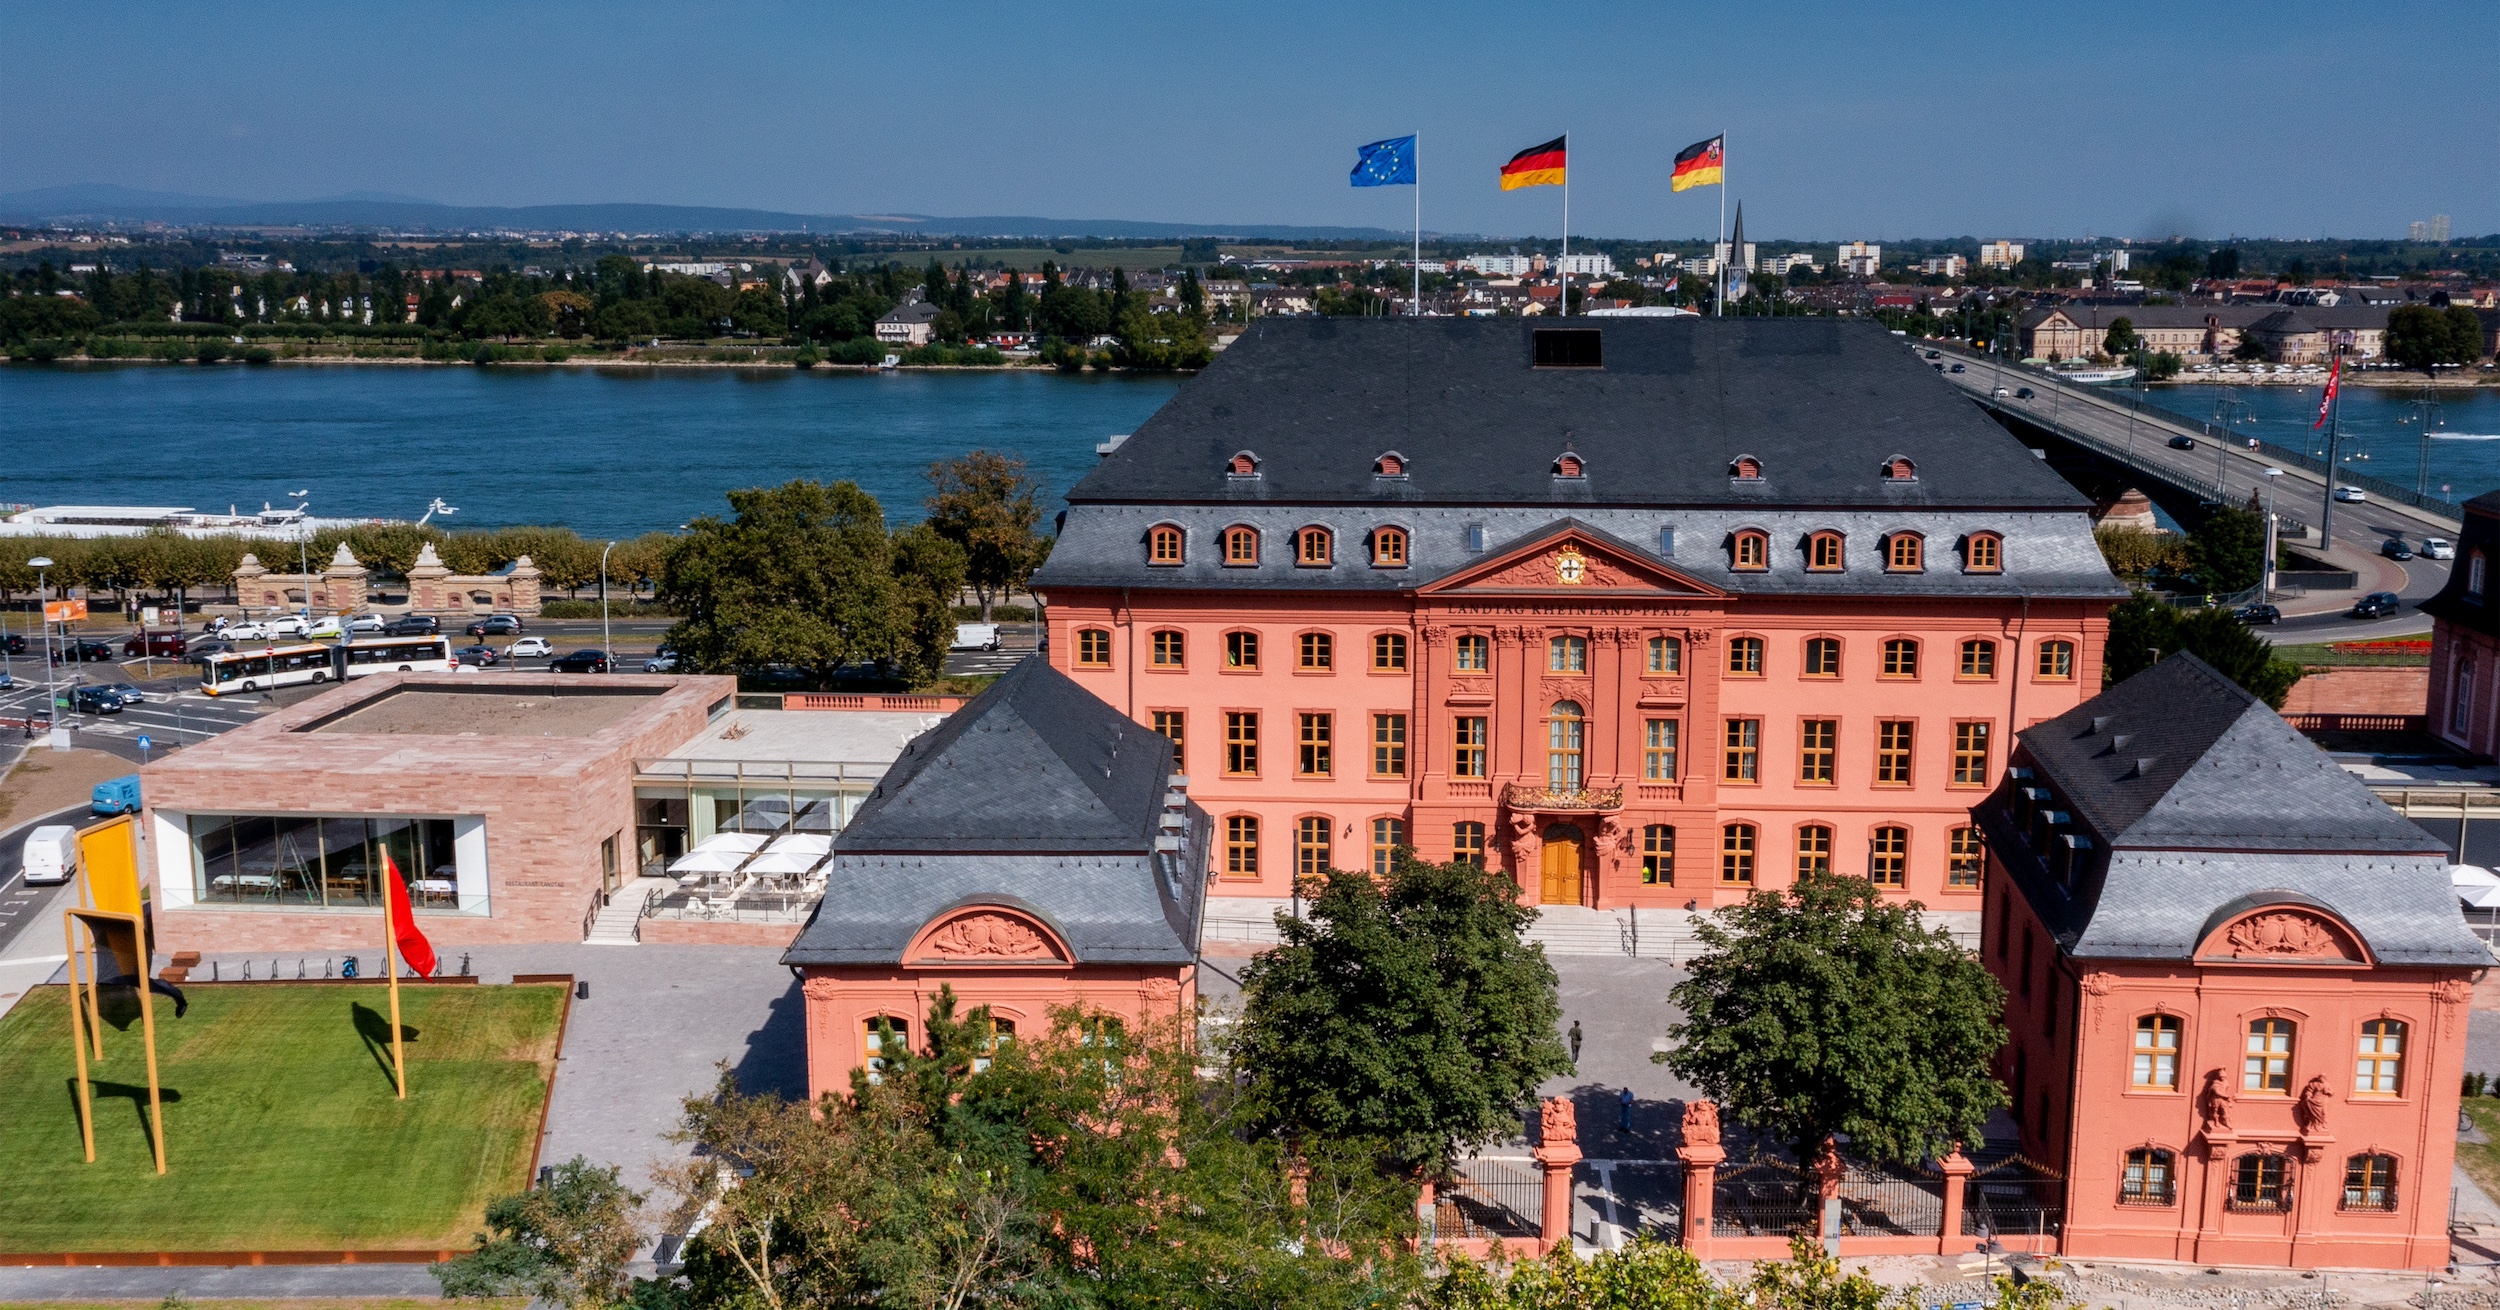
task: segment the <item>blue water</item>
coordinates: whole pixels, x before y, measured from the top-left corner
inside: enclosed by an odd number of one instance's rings
[[[806,477],[860,482],[897,522],[919,519],[929,463],[981,448],[1019,453],[1042,485],[1047,509],[1096,461],[1095,442],[1136,428],[1177,390],[1178,379],[1012,372],[858,374],[792,370],[140,365],[74,367],[0,366],[0,502],[128,504],[254,510],[305,487],[316,515],[416,519],[435,496],[458,508],[448,527],[563,524],[598,538],[674,528],[695,515],[726,511],[725,491]]]
[[[2339,462],[2348,468],[2458,502],[2500,487],[2500,392],[2490,388],[2431,392],[2437,408],[2424,423],[2412,403],[2425,395],[2422,389],[2347,386],[2341,391]],[[2240,401],[2233,429],[2284,447],[2324,457],[2326,431],[2311,429],[2318,413],[2320,387],[2261,386],[2232,388],[2199,384],[2149,388],[2148,402],[2196,420],[2218,423],[2223,399]]]

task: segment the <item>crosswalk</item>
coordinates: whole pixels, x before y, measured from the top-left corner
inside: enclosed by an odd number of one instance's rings
[[[1003,674],[1035,650],[1032,645],[1009,645],[993,651],[951,651],[946,661],[945,670],[948,675],[971,676]]]
[[[195,689],[177,692],[149,691],[144,702],[127,705],[116,715],[61,713],[61,721],[80,733],[134,741],[141,736],[149,737],[151,750],[195,743],[251,721],[262,711],[258,701],[212,700]],[[24,687],[0,696],[0,720],[22,724],[26,718],[45,714],[45,691],[42,686]]]

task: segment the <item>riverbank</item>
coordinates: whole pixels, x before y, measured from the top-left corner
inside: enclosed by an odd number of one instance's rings
[[[2429,376],[2416,370],[2380,369],[2354,369],[2342,375],[2343,386],[2417,390],[2427,387],[2443,390],[2471,390],[2479,388],[2500,388],[2500,370],[2485,365],[2468,370],[2452,370]],[[2163,381],[2146,383],[2148,387],[2212,386],[2319,387],[2327,380],[2326,370],[2287,374],[2221,373],[2183,373]]]

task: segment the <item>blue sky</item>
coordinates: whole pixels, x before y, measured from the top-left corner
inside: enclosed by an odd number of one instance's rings
[[[2500,9],[2487,0],[2414,3],[1860,4],[1081,3],[650,6],[582,4],[44,5],[15,0],[0,12],[13,58],[0,86],[0,193],[83,181],[264,200],[382,191],[470,205],[606,201],[749,205],[810,213],[1020,214],[1227,222],[1409,224],[1412,192],[1346,186],[1355,144],[1420,129],[1427,228],[1507,234],[1555,232],[1562,221],[1557,191],[1498,192],[1494,170],[1514,150],[1570,132],[1574,232],[1621,237],[1700,237],[1718,222],[1716,192],[1668,193],[1666,167],[1677,148],[1726,129],[1732,186],[1754,236],[1835,239],[1935,235],[2402,235],[2408,220],[2449,213],[2459,236],[2500,230]]]

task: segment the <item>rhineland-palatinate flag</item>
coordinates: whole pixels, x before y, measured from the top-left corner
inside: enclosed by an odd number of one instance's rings
[[[419,977],[431,976],[437,963],[436,955],[429,941],[414,921],[408,890],[392,857],[384,852],[384,877],[388,926],[401,957]]]
[[[1500,169],[1500,185],[1504,191],[1528,187],[1564,184],[1566,179],[1566,137],[1558,137],[1549,142],[1518,152]]]
[[[1671,176],[1671,191],[1676,192],[1695,187],[1723,183],[1724,139],[1720,136],[1690,146],[1676,155]]]
[[[2340,368],[2341,356],[2339,352],[2332,361],[2329,381],[2322,392],[2317,418],[2313,423],[2313,431],[2325,425],[2329,418],[2340,383]]]

